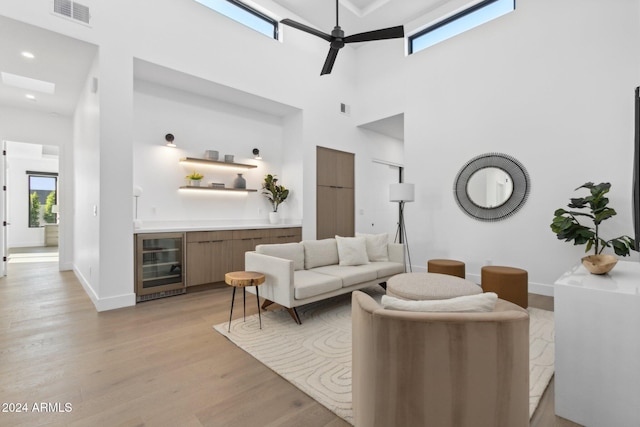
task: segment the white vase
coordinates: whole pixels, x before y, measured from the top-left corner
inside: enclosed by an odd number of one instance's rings
[[[270,212],[269,215],[269,222],[272,224],[276,224],[280,223],[280,216],[278,212],[277,211],[275,212]]]

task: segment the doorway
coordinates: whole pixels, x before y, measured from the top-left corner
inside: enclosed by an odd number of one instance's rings
[[[59,165],[59,148],[55,146],[11,141],[5,141],[4,172],[4,181],[6,188],[4,195],[3,260],[7,260],[4,264],[34,262],[59,262],[59,216],[60,184],[58,179]],[[3,266],[3,275],[7,275],[7,265]]]

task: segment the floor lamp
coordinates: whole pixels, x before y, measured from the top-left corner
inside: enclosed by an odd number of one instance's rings
[[[394,242],[405,244],[410,271],[412,271],[411,261],[409,248],[405,225],[404,218],[404,206],[406,202],[414,202],[414,184],[402,183],[395,183],[390,185],[389,189],[390,201],[399,203],[399,218],[397,231]],[[405,263],[405,272],[406,270],[406,261]]]

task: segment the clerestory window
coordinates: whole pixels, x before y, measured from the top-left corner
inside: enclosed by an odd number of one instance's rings
[[[197,2],[240,23],[261,33],[271,38],[278,39],[278,21],[259,11],[237,0],[194,0]]]
[[[422,50],[497,18],[515,10],[515,0],[484,0],[474,5],[436,23],[408,37],[408,47],[409,55]]]

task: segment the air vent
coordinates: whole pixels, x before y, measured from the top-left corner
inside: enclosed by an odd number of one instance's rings
[[[58,14],[71,19],[87,24],[89,24],[90,16],[89,7],[70,0],[54,0],[54,13]]]

